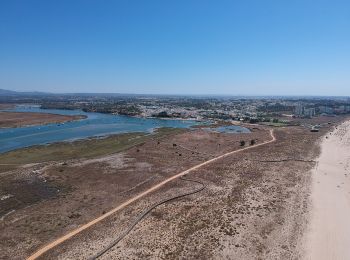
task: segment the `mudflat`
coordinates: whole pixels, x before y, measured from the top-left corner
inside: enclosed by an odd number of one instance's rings
[[[15,104],[0,103],[0,109],[11,109],[15,107]]]
[[[350,161],[350,121],[347,121],[337,127],[323,138],[321,146],[321,154],[317,161],[317,165],[313,171],[312,196],[312,206],[310,226],[306,238],[306,259],[324,260],[333,259],[350,259]]]
[[[82,119],[86,116],[76,115],[71,116],[69,115],[62,115],[46,113],[41,113],[21,112],[0,112],[0,128],[9,128],[25,126],[42,125],[52,123],[61,123],[69,121]]]

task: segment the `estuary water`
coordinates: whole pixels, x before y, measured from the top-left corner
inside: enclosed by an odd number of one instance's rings
[[[28,106],[20,105],[15,108],[7,111],[22,112],[30,112],[49,113],[67,115],[84,115],[88,117],[81,120],[57,124],[52,124],[37,126],[30,126],[15,128],[8,128],[0,129],[0,153],[1,153],[29,146],[47,144],[60,141],[66,141],[90,137],[105,136],[111,134],[134,132],[152,132],[155,128],[165,127],[188,128],[198,123],[196,121],[184,120],[168,120],[147,118],[149,119],[125,116],[97,113],[89,113],[78,110],[43,109],[38,106]]]
[[[221,126],[213,128],[206,128],[204,129],[211,132],[224,133],[250,133],[251,131],[247,128],[235,125],[228,125],[226,126]]]

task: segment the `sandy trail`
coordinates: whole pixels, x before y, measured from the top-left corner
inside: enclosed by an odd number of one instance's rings
[[[323,140],[321,147],[321,154],[318,160],[318,163],[313,173],[312,200],[313,206],[311,214],[311,219],[310,228],[306,236],[306,259],[319,260],[331,260],[350,259],[350,120],[336,128],[328,137]]]
[[[221,159],[234,154],[247,150],[260,146],[268,144],[277,141],[274,135],[273,130],[270,130],[271,139],[262,143],[229,152],[209,160],[190,168],[187,170],[179,173],[165,180],[154,186],[134,197],[126,201],[110,211],[91,221],[72,231],[50,243],[43,247],[27,258],[27,260],[32,260],[36,259],[53,248],[68,240],[72,237],[106,218],[122,209],[141,198],[144,197],[150,193],[157,190],[162,187],[166,184],[187,174],[204,166]]]

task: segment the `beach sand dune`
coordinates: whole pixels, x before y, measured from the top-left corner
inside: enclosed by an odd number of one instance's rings
[[[323,139],[321,146],[321,153],[313,173],[313,182],[311,198],[312,202],[311,220],[306,238],[306,259],[319,260],[325,259],[329,260],[346,259],[350,259],[350,121],[347,121],[336,128]]]

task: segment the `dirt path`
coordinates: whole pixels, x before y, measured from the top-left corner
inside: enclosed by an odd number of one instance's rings
[[[313,175],[312,197],[313,208],[312,208],[310,229],[306,236],[306,253],[305,258],[314,260],[343,259],[350,259],[350,147],[350,120],[341,125],[323,140],[321,147],[321,154],[318,160],[318,164],[314,170]]]
[[[27,260],[32,260],[36,259],[51,249],[55,247],[68,240],[77,234],[99,222],[117,212],[122,209],[141,198],[157,190],[162,187],[166,184],[187,174],[204,166],[221,159],[234,154],[257,147],[265,145],[276,141],[273,130],[270,130],[271,140],[252,146],[250,146],[237,150],[229,152],[214,158],[206,161],[177,174],[165,180],[145,191],[121,204],[117,207],[95,219],[72,231],[52,242],[40,249],[36,252],[27,258]]]

